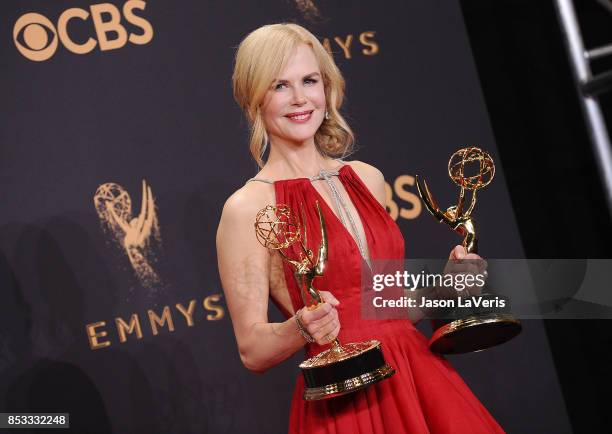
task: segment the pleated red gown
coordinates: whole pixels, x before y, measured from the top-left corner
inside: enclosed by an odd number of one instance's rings
[[[446,360],[430,351],[426,339],[409,320],[365,320],[361,318],[360,298],[362,257],[355,241],[307,178],[278,181],[274,182],[277,204],[288,204],[294,211],[304,206],[310,248],[317,247],[320,240],[318,218],[314,205],[317,199],[321,205],[327,228],[329,252],[325,275],[314,282],[317,289],[330,291],[341,301],[338,310],[341,326],[339,338],[341,342],[355,342],[373,339],[381,341],[385,359],[397,370],[395,375],[362,391],[332,399],[308,402],[303,400],[304,381],[300,374],[294,393],[290,416],[289,433],[317,434],[461,434],[504,433],[502,429]],[[359,214],[366,235],[370,259],[404,259],[404,240],[399,228],[349,165],[340,167],[338,176]],[[284,273],[294,309],[302,308],[303,303],[290,266],[284,262]],[[306,348],[306,356],[311,357],[326,348],[311,343]]]

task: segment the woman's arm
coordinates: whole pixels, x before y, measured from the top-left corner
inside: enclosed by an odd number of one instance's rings
[[[246,186],[229,198],[224,207],[217,234],[217,248],[219,271],[242,362],[250,371],[263,372],[288,358],[304,345],[305,341],[297,327],[295,316],[281,323],[268,323],[268,314],[270,256],[267,250],[257,240],[254,231],[254,223],[257,212],[272,201],[261,188]],[[336,310],[331,304],[326,302],[313,311],[305,311],[301,318],[306,329],[320,344],[327,335],[336,336],[339,331],[339,324]]]

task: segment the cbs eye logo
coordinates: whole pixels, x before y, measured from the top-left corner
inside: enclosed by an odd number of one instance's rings
[[[146,2],[139,0],[129,0],[124,5],[121,12],[115,5],[108,3],[95,4],[90,6],[90,11],[78,8],[71,8],[64,11],[59,17],[56,26],[46,17],[37,13],[27,13],[21,16],[15,23],[13,30],[13,38],[18,51],[26,58],[33,61],[44,61],[52,57],[58,48],[58,39],[66,49],[77,54],[86,54],[90,52],[98,45],[101,51],[113,50],[123,47],[128,41],[137,45],[145,45],[153,39],[153,28],[148,21],[134,13],[134,9],[145,10]],[[87,21],[91,15],[96,38],[90,37],[84,42],[73,39],[70,34],[71,20]],[[121,22],[122,14],[126,21],[139,29],[139,33],[129,33]]]

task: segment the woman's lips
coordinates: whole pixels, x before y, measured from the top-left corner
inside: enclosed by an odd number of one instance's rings
[[[285,115],[290,121],[297,123],[305,123],[309,121],[312,115],[313,110],[309,110],[311,111],[298,112]]]

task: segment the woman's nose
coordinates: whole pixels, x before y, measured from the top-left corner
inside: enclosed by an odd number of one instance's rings
[[[306,101],[305,95],[304,94],[302,90],[298,88],[299,89],[294,90],[293,97],[293,101],[292,101],[294,105],[303,105]]]

